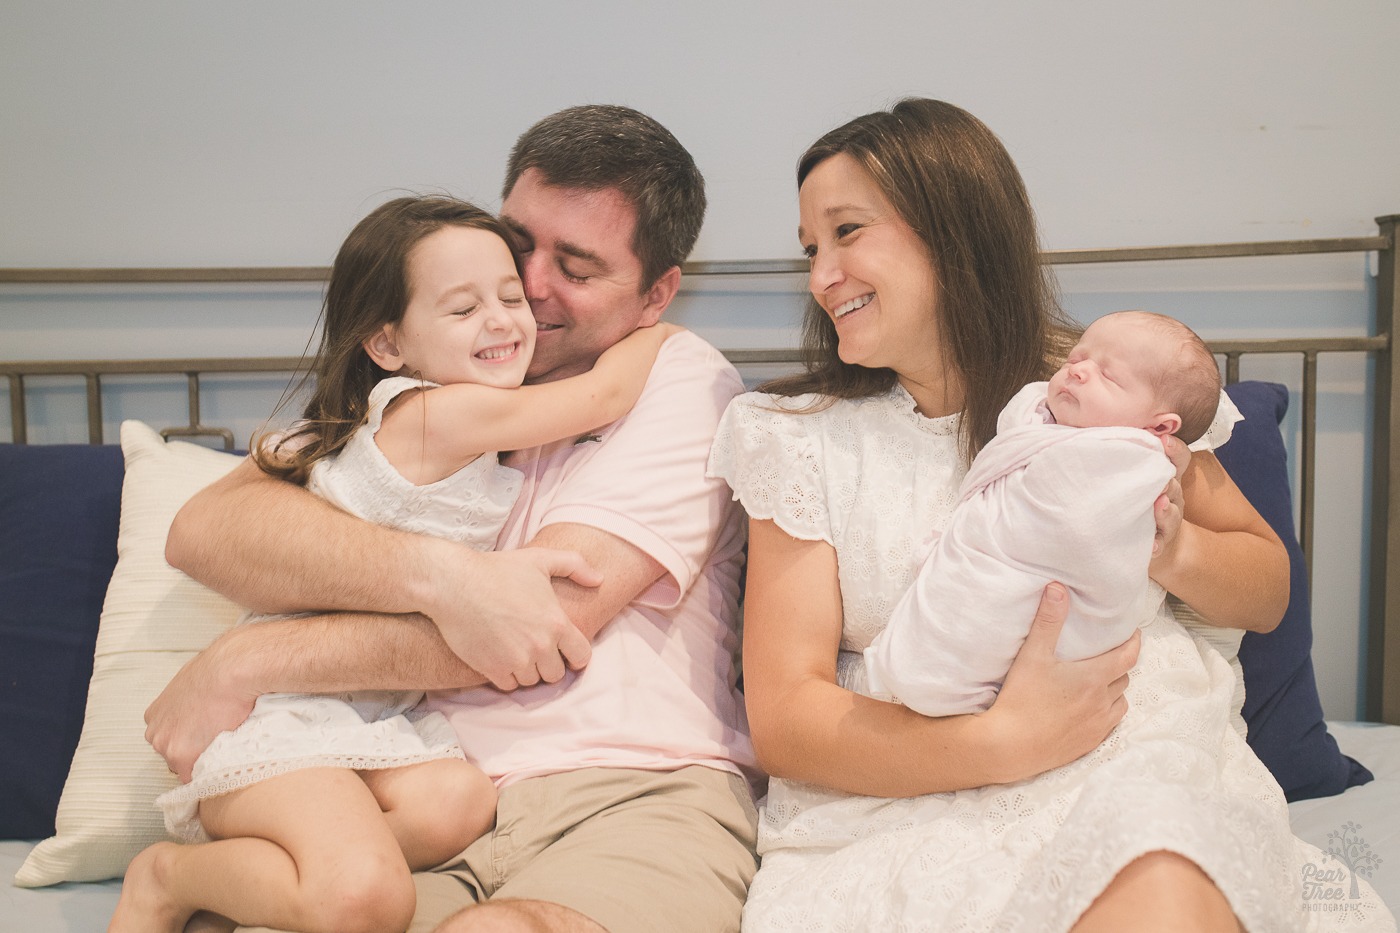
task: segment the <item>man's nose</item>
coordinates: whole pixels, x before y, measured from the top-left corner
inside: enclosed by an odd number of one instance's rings
[[[534,250],[523,258],[523,285],[527,300],[532,303],[541,302],[549,297],[550,291],[548,279],[550,268],[547,258],[538,250]]]

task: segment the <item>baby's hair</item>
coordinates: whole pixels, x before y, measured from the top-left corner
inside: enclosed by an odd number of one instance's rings
[[[345,240],[335,258],[321,312],[323,327],[316,358],[301,385],[314,380],[314,390],[298,424],[279,439],[254,438],[252,458],[267,474],[304,484],[314,463],[340,450],[367,416],[369,393],[378,382],[390,375],[372,361],[362,343],[386,325],[401,322],[410,299],[409,260],[414,249],[424,238],[449,225],[493,232],[507,244],[519,273],[521,262],[506,228],[491,214],[467,202],[440,194],[396,198],[378,207],[358,223]]]
[[[1188,326],[1169,316],[1147,311],[1118,312],[1131,315],[1152,327],[1166,340],[1177,342],[1175,356],[1169,356],[1156,373],[1146,374],[1160,399],[1182,418],[1181,428],[1174,434],[1185,443],[1190,444],[1202,437],[1212,424],[1220,402],[1221,380],[1217,361],[1205,342]]]

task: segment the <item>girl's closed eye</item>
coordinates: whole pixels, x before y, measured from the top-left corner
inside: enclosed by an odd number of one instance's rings
[[[451,313],[455,316],[464,318],[469,316],[479,308],[479,304],[473,304],[473,305],[463,308]]]

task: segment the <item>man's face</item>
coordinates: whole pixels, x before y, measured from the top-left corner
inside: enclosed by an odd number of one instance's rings
[[[631,246],[636,220],[634,208],[617,189],[589,190],[548,185],[535,168],[524,171],[502,203],[502,219],[514,236],[523,261],[525,291],[537,323],[536,347],[526,378],[527,382],[547,382],[588,371],[603,351],[640,326],[656,323],[666,303],[658,305],[652,290],[642,292],[642,267]]]

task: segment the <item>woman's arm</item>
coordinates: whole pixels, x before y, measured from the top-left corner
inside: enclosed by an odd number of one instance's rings
[[[476,384],[456,384],[400,396],[387,411],[374,440],[396,470],[412,482],[422,485],[447,477],[484,452],[528,448],[577,435],[619,419],[633,408],[642,392],[663,341],[682,329],[668,323],[636,330],[603,353],[590,371],[570,378],[516,388],[502,388]]]
[[[1213,453],[1201,452],[1194,454],[1180,479],[1180,502],[1168,497],[1158,503],[1159,526],[1180,523],[1175,535],[1165,535],[1162,546],[1150,565],[1151,577],[1215,625],[1259,632],[1270,632],[1280,622],[1289,600],[1289,568],[1287,552],[1271,528],[1243,496]]]
[[[836,684],[836,661],[843,622],[835,551],[828,543],[795,539],[769,521],[755,520],[750,523],[749,562],[745,604],[744,655],[746,703],[754,743],[761,765],[768,773],[854,793],[894,797],[955,790],[1023,779],[1073,760],[1097,746],[1124,714],[1126,675],[1137,659],[1137,639],[1096,658],[1078,662],[1059,662],[1053,655],[1067,605],[1062,587],[1049,587],[1036,621],[993,707],[980,714],[933,718],[847,691]]]

